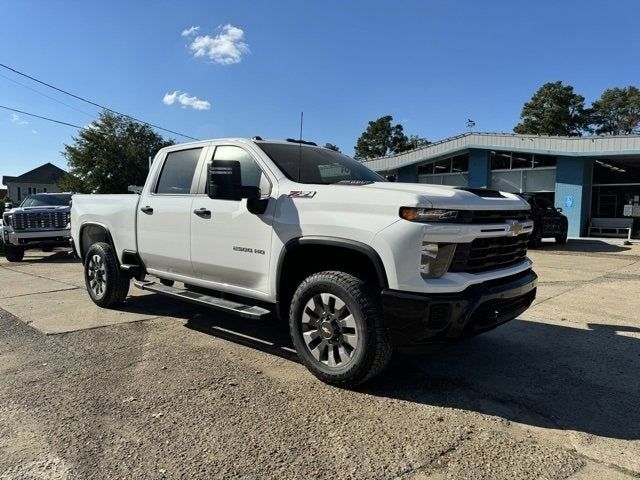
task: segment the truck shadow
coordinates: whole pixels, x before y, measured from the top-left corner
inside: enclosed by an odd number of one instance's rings
[[[640,384],[638,377],[640,370],[640,328],[597,324],[581,329],[522,320],[515,320],[494,331],[473,339],[454,344],[427,347],[418,351],[397,353],[386,372],[358,390],[363,393],[423,404],[462,409],[500,417],[520,423],[540,427],[578,431],[610,438],[640,440]],[[188,318],[186,327],[293,361],[299,362],[290,341],[287,323],[272,318],[258,321],[249,321],[199,308],[196,314]]]

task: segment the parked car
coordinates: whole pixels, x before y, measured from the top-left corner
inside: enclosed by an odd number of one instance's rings
[[[456,339],[485,332],[522,314],[535,299],[537,279],[526,253],[533,222],[529,220],[529,205],[516,194],[437,185],[392,183],[344,154],[301,141],[266,141],[258,138],[203,141],[164,148],[156,155],[140,195],[74,195],[71,216],[73,246],[84,263],[85,286],[92,301],[102,307],[114,307],[125,301],[132,277],[136,287],[255,319],[272,313],[288,321],[294,346],[306,367],[322,381],[353,387],[377,375],[386,365],[395,346]],[[179,282],[199,288],[174,288],[172,282]]]
[[[529,243],[529,247],[534,248],[538,248],[541,244],[543,238],[552,237],[558,245],[566,245],[568,232],[568,220],[566,216],[561,213],[563,209],[554,207],[552,202],[542,196],[533,194],[523,194],[522,197],[528,202],[531,207],[531,217],[534,222],[534,228]]]
[[[2,226],[2,240],[4,244],[4,256],[11,262],[22,261],[26,249],[40,249],[46,252],[52,251],[56,247],[69,246],[70,232],[70,207],[71,193],[39,193],[28,196],[18,207],[4,212]]]

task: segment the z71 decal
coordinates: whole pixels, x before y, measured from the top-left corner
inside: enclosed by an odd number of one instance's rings
[[[290,198],[312,198],[316,195],[316,191],[291,191],[288,196]]]

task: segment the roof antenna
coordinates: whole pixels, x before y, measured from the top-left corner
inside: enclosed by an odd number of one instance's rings
[[[299,144],[299,153],[298,174],[298,182],[301,183],[301,167],[302,147],[302,143],[303,121],[303,112],[301,112],[300,117],[300,123]]]

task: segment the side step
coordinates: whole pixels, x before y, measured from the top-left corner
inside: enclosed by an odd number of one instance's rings
[[[194,292],[184,289],[167,286],[155,282],[134,280],[134,285],[138,288],[158,293],[167,296],[206,306],[238,315],[245,318],[258,319],[270,313],[270,311],[262,307],[251,305],[247,305],[216,297]]]

